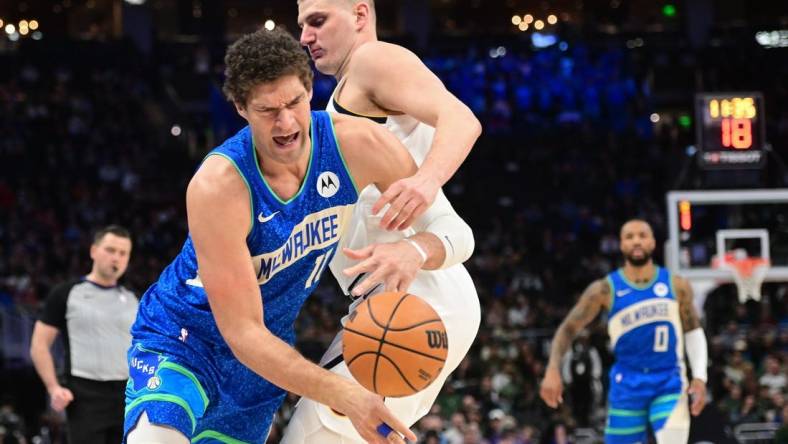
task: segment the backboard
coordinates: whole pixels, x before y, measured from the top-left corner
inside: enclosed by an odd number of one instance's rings
[[[769,259],[772,265],[766,277],[766,281],[788,281],[788,189],[751,189],[746,190],[720,190],[672,191],[667,194],[669,240],[666,245],[666,262],[670,270],[690,279],[713,279],[719,281],[732,281],[730,271],[712,268],[714,257],[736,250],[745,250],[749,256]]]

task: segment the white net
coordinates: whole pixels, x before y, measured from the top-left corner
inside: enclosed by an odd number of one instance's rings
[[[770,260],[759,257],[750,257],[742,250],[735,250],[727,253],[716,264],[718,268],[730,271],[734,277],[734,281],[736,285],[740,302],[745,303],[749,298],[757,301],[761,301],[761,288],[764,280],[770,267]]]

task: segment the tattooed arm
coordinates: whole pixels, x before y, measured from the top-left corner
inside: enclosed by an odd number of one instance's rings
[[[587,326],[598,314],[603,308],[607,309],[610,299],[611,290],[606,279],[599,279],[588,286],[556,332],[552,342],[551,351],[545,375],[540,388],[540,395],[548,406],[555,408],[562,402],[562,392],[563,388],[559,370],[561,361],[577,334]]]
[[[694,306],[692,289],[687,280],[676,275],[673,279],[673,284],[678,302],[682,327],[684,332],[685,346],[693,377],[688,390],[691,397],[691,412],[695,417],[701,412],[705,405],[706,399],[706,388],[708,357],[707,342]]]
[[[674,276],[673,280],[674,288],[676,292],[676,297],[678,301],[683,331],[684,333],[688,333],[696,329],[701,327],[699,319],[693,303],[693,295],[692,290],[687,280],[678,276]]]

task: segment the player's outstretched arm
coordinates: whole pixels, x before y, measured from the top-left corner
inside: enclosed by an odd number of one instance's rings
[[[687,280],[675,275],[673,282],[678,302],[685,342],[685,346],[693,377],[688,390],[691,397],[691,414],[697,417],[706,405],[706,389],[708,356],[707,341],[694,305],[692,288]]]
[[[381,226],[388,229],[403,229],[408,227],[413,218],[394,218],[402,210],[420,215],[434,200],[438,190],[452,177],[467,156],[481,132],[481,124],[468,107],[446,89],[438,77],[427,68],[415,54],[400,46],[377,41],[365,44],[358,48],[353,56],[351,77],[356,85],[380,108],[392,113],[404,113],[437,129],[429,152],[418,172],[394,183],[373,206],[373,213],[380,211],[387,202],[392,205],[381,220]]]
[[[270,332],[264,324],[264,308],[248,248],[245,240],[251,225],[251,212],[248,192],[240,176],[229,161],[219,156],[211,156],[204,162],[187,188],[187,207],[189,228],[195,248],[199,267],[199,276],[207,293],[210,306],[220,332],[238,360],[255,372],[279,387],[327,405],[347,415],[364,439],[370,442],[384,444],[386,440],[377,434],[376,427],[383,423],[409,438],[415,439],[414,435],[388,411],[381,397],[366,390],[356,383],[327,371],[303,358],[296,350]]]
[[[605,279],[600,279],[590,284],[581,295],[578,301],[561,324],[553,337],[550,356],[545,375],[540,387],[540,395],[548,406],[555,408],[563,401],[562,396],[563,387],[560,374],[560,367],[561,361],[577,334],[587,326],[599,313],[602,309],[607,307],[610,299],[610,287]]]

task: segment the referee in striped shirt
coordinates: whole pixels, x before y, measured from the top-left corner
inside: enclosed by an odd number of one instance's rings
[[[122,441],[124,414],[124,391],[128,373],[126,354],[131,342],[130,327],[136,317],[138,301],[134,294],[117,283],[127,269],[132,246],[129,231],[120,226],[112,225],[97,231],[90,249],[90,256],[93,261],[91,272],[87,275],[58,285],[49,294],[34,328],[30,352],[35,367],[50,396],[52,408],[56,411],[66,410],[70,444],[89,444],[118,443]],[[50,349],[59,334],[63,335],[66,359],[65,371],[62,382],[57,377]]]

